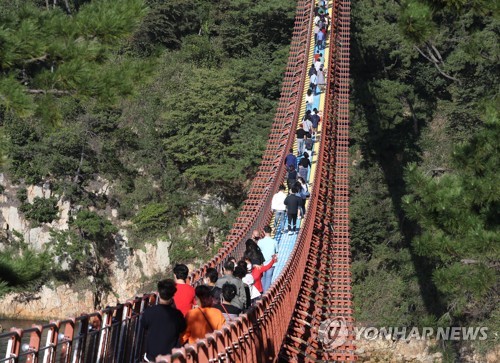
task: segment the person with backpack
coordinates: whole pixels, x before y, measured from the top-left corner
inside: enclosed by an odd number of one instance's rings
[[[207,333],[212,333],[217,330],[220,330],[226,321],[220,310],[213,307],[213,300],[210,294],[210,287],[203,285],[195,287],[196,304],[198,307],[191,310],[186,314],[186,320],[187,326],[181,340],[183,344],[187,342],[190,344],[195,344],[198,339],[203,339]]]
[[[293,166],[295,168],[297,164],[297,159],[293,152],[293,150],[291,147],[289,150],[289,153],[285,158],[284,164],[287,169],[288,170],[290,166]]]

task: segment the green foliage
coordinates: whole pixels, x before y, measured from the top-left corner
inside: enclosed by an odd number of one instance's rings
[[[17,191],[16,195],[17,199],[22,203],[26,203],[28,197],[27,193],[27,189],[25,188],[21,188]]]
[[[27,3],[16,1],[0,4],[0,68],[3,72],[0,82],[0,105],[22,117],[33,115],[46,94],[64,97],[75,97],[79,99],[91,97],[107,103],[115,101],[117,96],[129,95],[133,88],[132,81],[137,70],[129,60],[122,60],[114,53],[122,41],[136,28],[146,11],[142,0],[100,0],[84,4],[71,16],[65,14],[59,9],[46,10]]]
[[[162,203],[151,203],[143,207],[132,220],[138,231],[146,234],[153,235],[160,232],[165,232],[169,227],[181,224],[189,212],[189,207],[193,200],[186,195],[178,194],[176,198],[168,199]]]
[[[351,170],[351,235],[352,241],[355,312],[359,321],[382,325],[445,324],[481,325],[494,316],[498,257],[498,163],[492,156],[498,153],[498,132],[492,124],[496,116],[485,119],[485,115],[498,108],[498,43],[494,34],[499,25],[493,3],[471,2],[410,0],[396,6],[390,1],[353,1],[352,13],[351,68],[352,79],[351,154],[354,166]]]
[[[364,323],[368,322],[382,326],[412,326],[421,324],[426,316],[425,307],[419,290],[418,281],[414,270],[404,271],[406,267],[411,266],[411,257],[407,251],[396,252],[380,244],[375,250],[376,257],[368,263],[359,261],[353,264],[353,271],[357,277],[353,288],[354,302],[357,307],[356,316],[357,320]]]
[[[180,81],[178,85],[183,87],[175,87],[172,91],[172,96],[166,102],[166,108],[172,111],[163,115],[165,139],[164,145],[166,151],[181,170],[185,170],[186,176],[196,182],[205,183],[209,182],[213,184],[236,179],[242,180],[246,178],[245,171],[246,165],[238,161],[241,160],[240,147],[228,156],[229,146],[234,144],[234,138],[243,122],[249,122],[255,114],[255,110],[252,104],[246,101],[250,95],[247,90],[238,85],[227,69],[219,70],[219,77],[214,77],[211,71],[203,69],[185,69],[183,73],[179,74]]]
[[[155,230],[165,230],[170,222],[169,209],[167,205],[160,203],[153,203],[147,205],[141,210],[138,213],[133,219],[133,223],[134,222],[138,230],[146,231]]]
[[[63,263],[67,263],[70,268],[75,269],[79,266],[85,265],[88,262],[92,255],[92,246],[84,239],[79,237],[72,229],[68,231],[51,231],[51,248],[50,253],[51,257],[57,261],[60,267]]]
[[[288,44],[289,34],[290,29],[292,29],[295,6],[294,2],[283,0],[268,1],[230,0],[225,1],[221,1],[216,9],[219,22],[214,25],[214,31],[218,33],[225,41],[223,42],[226,52],[231,55],[244,54],[248,54],[253,47],[264,44],[268,44],[274,46]]]
[[[178,0],[147,0],[146,3],[149,9],[143,21],[133,36],[132,43],[132,47],[142,55],[150,55],[161,46],[169,48],[176,48],[180,47],[182,37],[198,31],[203,9],[203,2],[198,1]]]
[[[14,250],[7,250],[0,252],[0,296],[10,291],[17,289],[26,289],[47,275],[49,264],[48,255],[44,253],[37,253],[25,248],[19,256]]]
[[[373,254],[374,249],[379,245],[386,245],[396,247],[401,245],[402,241],[402,237],[399,229],[398,221],[393,214],[393,208],[389,192],[384,186],[383,173],[374,166],[366,169],[361,168],[355,170],[350,182],[350,186],[352,193],[350,214],[351,232],[351,242],[353,249],[355,259],[364,260]]]
[[[208,225],[215,228],[223,237],[228,234],[230,229],[238,214],[238,209],[231,209],[228,211],[223,211],[219,208],[210,205],[203,209],[203,212],[206,216],[208,220]]]
[[[403,4],[399,20],[399,24],[403,33],[403,34],[417,43],[421,43],[429,38],[433,31],[434,26],[432,22],[432,13],[431,8],[427,4],[417,0],[409,0]]]
[[[24,89],[20,83],[12,76],[8,77],[4,77],[0,78],[0,82],[1,106],[5,107],[6,111],[12,111],[18,113],[22,117],[32,115],[36,107],[32,97],[24,91]]]
[[[173,263],[194,263],[199,264],[211,257],[217,250],[219,246],[215,245],[210,247],[201,245],[199,241],[205,237],[206,233],[206,228],[189,228],[191,229],[183,232],[182,234],[178,229],[176,234],[172,237],[172,244],[169,251],[169,256]]]
[[[97,243],[109,240],[113,234],[117,233],[118,229],[108,220],[94,212],[86,210],[83,210],[78,212],[72,224],[79,232],[82,237],[89,240],[97,242]]]
[[[500,124],[496,118],[474,135],[470,141],[457,147],[453,155],[454,172],[446,174],[439,178],[432,178],[426,175],[414,165],[409,166],[407,173],[407,182],[412,188],[412,193],[404,198],[404,206],[409,216],[418,222],[423,229],[421,235],[415,238],[413,243],[417,254],[434,259],[436,267],[433,276],[436,286],[447,296],[448,304],[453,307],[454,313],[459,316],[468,313],[482,303],[494,287],[498,277],[493,265],[499,258],[498,242],[500,238],[500,232],[498,228],[500,197],[500,190],[498,179],[500,164],[497,157],[499,151],[498,140],[500,136]]]
[[[57,218],[59,211],[57,205],[57,198],[53,197],[47,198],[34,197],[33,203],[23,203],[20,208],[20,209],[24,214],[27,219],[37,223],[50,223]]]
[[[7,162],[8,154],[7,156],[8,144],[8,139],[3,126],[3,122],[0,121],[0,172],[4,172]],[[0,120],[3,119],[3,113],[0,107]]]

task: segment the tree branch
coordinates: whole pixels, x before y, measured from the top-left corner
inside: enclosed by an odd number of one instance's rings
[[[427,46],[427,52],[429,56],[432,60],[432,62],[436,64],[439,63],[438,59],[435,57],[431,50],[429,46]]]
[[[39,89],[28,89],[27,92],[31,94],[46,94],[63,95],[67,95],[75,93],[73,92],[63,90],[51,89],[47,90]]]
[[[45,54],[41,56],[36,58],[32,58],[24,61],[24,64],[28,64],[40,61],[43,61],[47,59],[48,55],[49,54]]]
[[[439,51],[437,49],[433,44],[429,42],[428,45],[429,47],[429,44],[431,48],[434,52],[438,58],[441,63],[443,64],[443,60],[441,55]]]
[[[450,75],[449,75],[442,70],[437,63],[434,63],[434,64],[436,68],[439,72],[441,74],[445,77],[451,80],[455,81],[459,84],[461,84],[461,81],[458,79]]]
[[[429,62],[434,63],[432,59],[431,59],[426,55],[424,53],[418,46],[414,45],[414,49],[415,49],[425,58],[429,61]]]
[[[439,61],[434,57],[430,51],[430,49],[428,45],[427,48],[429,55],[428,57],[418,46],[414,45],[414,49],[415,49],[425,58],[434,65],[441,75],[442,75],[446,78],[454,81],[458,83],[458,84],[462,84],[460,80],[446,73],[441,69],[439,65]]]

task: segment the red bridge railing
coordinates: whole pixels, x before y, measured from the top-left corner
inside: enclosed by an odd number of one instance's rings
[[[348,133],[349,27],[350,1],[338,0],[333,3],[326,109],[317,168],[319,174],[314,184],[307,216],[304,220],[294,249],[282,273],[255,308],[195,344],[174,350],[170,358],[170,362],[214,362],[223,361],[246,362],[283,361],[355,361],[353,346],[348,211]],[[121,304],[95,313],[24,330],[16,330],[0,335],[0,344],[7,344],[5,357],[0,357],[0,362],[139,362],[144,352],[139,316],[145,308],[156,303],[156,294],[147,294]],[[252,230],[269,224],[271,216],[270,200],[285,177],[283,158],[293,145],[307,74],[307,64],[310,45],[314,1],[298,0],[292,41],[279,104],[262,163],[249,191],[247,199],[221,250],[211,261],[192,274],[191,283],[197,284],[208,267],[220,268],[229,256],[239,257],[243,254],[244,242]],[[344,324],[344,330],[339,330],[329,322]],[[332,334],[340,336],[340,340],[331,339]]]
[[[348,175],[349,163],[348,159],[349,127],[349,65],[350,31],[350,0],[338,0],[333,3],[333,26],[330,36],[330,54],[325,117],[322,134],[321,150],[318,163],[319,177],[316,182],[318,197],[312,201],[309,210],[314,212],[314,222],[307,225],[307,235],[301,243],[307,243],[309,249],[292,318],[290,322],[289,329],[280,354],[284,361],[323,362],[355,362],[350,265],[351,261],[349,237],[349,202]]]

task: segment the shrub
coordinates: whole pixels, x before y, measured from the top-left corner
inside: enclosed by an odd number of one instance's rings
[[[51,223],[55,219],[56,219],[58,214],[57,199],[53,197],[49,198],[44,198],[36,197],[33,202],[33,204],[25,203],[22,204],[20,209],[25,215],[28,220],[39,223]]]

